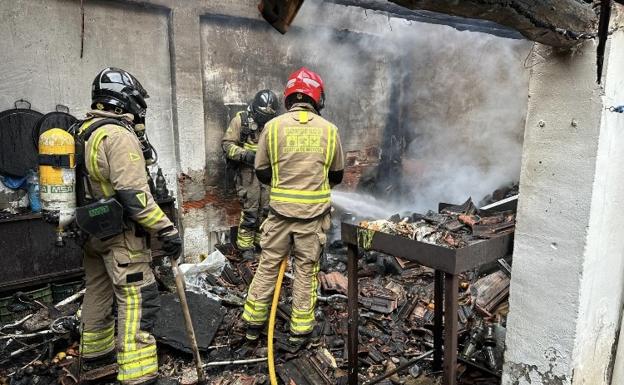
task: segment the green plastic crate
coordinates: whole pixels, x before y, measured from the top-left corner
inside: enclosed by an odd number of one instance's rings
[[[52,293],[53,299],[55,304],[65,299],[79,291],[83,287],[84,283],[81,279],[80,281],[75,281],[58,284],[52,284]]]

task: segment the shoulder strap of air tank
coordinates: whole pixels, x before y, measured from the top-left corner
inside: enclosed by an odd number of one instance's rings
[[[78,136],[85,142],[87,142],[94,131],[103,126],[108,124],[117,125],[122,127],[127,128],[124,122],[118,119],[110,118],[105,118],[94,122],[91,124],[83,131],[78,133]],[[85,122],[82,123],[85,124]]]
[[[77,127],[72,127],[74,135],[76,139],[76,195],[78,206],[81,207],[91,202],[87,197],[85,186],[91,196],[93,196],[93,192],[86,168],[85,159],[85,145],[89,138],[98,128],[108,124],[111,124],[126,127],[121,120],[110,118],[105,118],[92,123],[85,129],[81,131],[82,127],[86,124],[88,120],[81,121],[77,123]]]
[[[245,143],[250,134],[249,121],[249,116],[246,110],[239,112],[240,117],[241,121],[240,140],[241,143]]]

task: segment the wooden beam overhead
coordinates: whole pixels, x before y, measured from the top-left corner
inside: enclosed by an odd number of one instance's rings
[[[598,18],[591,4],[580,0],[389,0],[392,2],[410,9],[417,9],[443,13],[462,17],[489,20],[514,29],[530,40],[555,47],[568,48],[575,46],[585,39],[596,37]]]

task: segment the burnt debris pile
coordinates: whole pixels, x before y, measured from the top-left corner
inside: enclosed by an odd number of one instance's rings
[[[411,261],[373,251],[362,250],[358,259],[359,303],[358,352],[360,384],[440,384],[440,373],[432,370],[433,323],[436,306],[434,299],[434,270]],[[209,383],[221,385],[248,384],[268,384],[266,328],[257,343],[246,342],[242,316],[244,300],[258,262],[243,260],[232,244],[222,244],[217,247],[224,258],[222,269],[202,274],[187,282],[189,302]],[[321,385],[346,384],[348,368],[347,353],[347,334],[349,322],[347,308],[347,248],[339,239],[328,244],[321,261],[314,337],[298,352],[287,347],[293,271],[291,267],[287,272],[278,309],[275,336],[277,374],[281,383],[291,385]],[[80,292],[56,307],[17,292],[12,298],[10,306],[20,317],[0,327],[0,384],[74,384],[78,377],[77,373],[80,314],[79,310]],[[502,367],[511,270],[509,258],[502,258],[497,262],[459,275],[458,316],[459,384],[499,384]],[[369,230],[383,232],[449,248],[459,248],[514,231],[515,211],[504,207],[488,210],[479,209],[469,200],[461,205],[441,205],[439,212],[393,216],[387,219],[362,221],[359,226]],[[168,292],[165,278],[157,274],[161,282],[161,313],[154,332],[159,343],[159,364],[161,376],[172,383],[194,384],[197,380],[175,295]],[[114,378],[114,366],[98,374],[99,384]]]
[[[386,220],[362,221],[359,226],[366,229],[405,237],[418,241],[453,248],[461,248],[484,239],[500,236],[514,231],[515,225],[515,214],[513,210],[497,211],[479,210],[473,203],[469,198],[463,205],[447,205],[441,204],[441,209],[437,212],[429,211],[425,214],[414,213],[410,215],[401,217],[398,213]]]

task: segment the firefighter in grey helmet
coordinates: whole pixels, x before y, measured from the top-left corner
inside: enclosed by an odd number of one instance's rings
[[[267,216],[268,212],[269,188],[258,181],[254,172],[254,163],[258,140],[266,122],[276,116],[279,106],[278,97],[271,91],[266,89],[257,92],[251,103],[247,106],[246,110],[240,112],[231,120],[222,140],[222,147],[228,161],[235,163],[237,171],[235,176],[237,194],[241,203],[242,208],[236,244],[245,259],[253,259],[255,246],[259,245],[260,237],[259,226]]]

